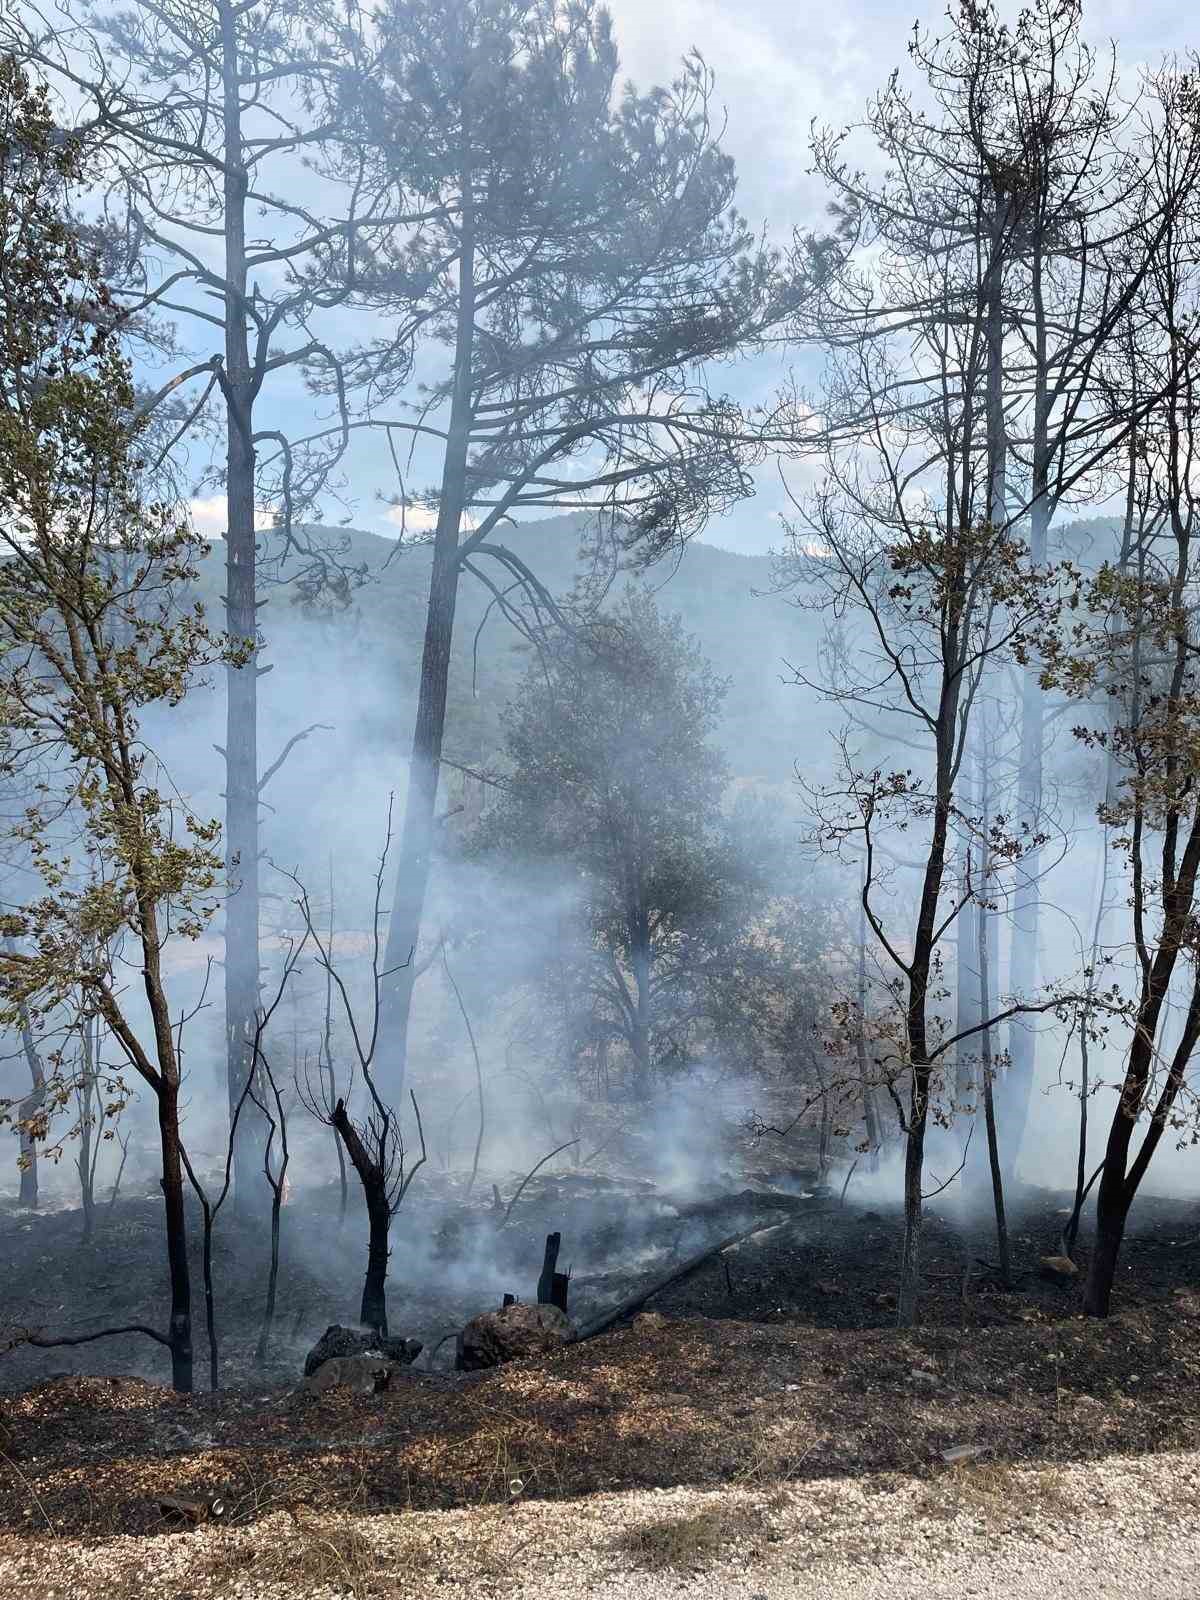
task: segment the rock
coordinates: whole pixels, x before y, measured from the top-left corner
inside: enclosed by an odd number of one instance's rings
[[[335,1356],[324,1360],[316,1371],[304,1380],[304,1389],[310,1393],[322,1393],[338,1387],[345,1387],[362,1394],[376,1394],[389,1387],[393,1374],[402,1371],[401,1365],[378,1356],[356,1355],[352,1356]]]
[[[1058,1255],[1040,1257],[1039,1266],[1042,1276],[1063,1284],[1070,1282],[1078,1276],[1079,1269],[1069,1257]]]
[[[420,1342],[399,1337],[382,1337],[369,1330],[330,1325],[308,1354],[304,1364],[304,1377],[309,1378],[325,1363],[332,1359],[370,1355],[398,1365],[410,1365],[424,1348]]]
[[[573,1339],[575,1330],[568,1318],[557,1308],[546,1304],[527,1305],[518,1303],[499,1310],[482,1314],[468,1323],[461,1334],[457,1365],[463,1371],[485,1370],[511,1360],[556,1350]]]
[[[986,1453],[990,1447],[980,1444],[969,1444],[950,1447],[940,1452],[941,1461],[952,1465],[960,1462],[974,1459]]]

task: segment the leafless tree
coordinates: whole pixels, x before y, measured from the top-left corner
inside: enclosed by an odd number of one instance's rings
[[[303,884],[292,874],[287,874],[297,889],[296,903],[309,939],[316,948],[318,962],[337,991],[355,1056],[358,1076],[366,1092],[368,1107],[365,1118],[353,1118],[348,1105],[349,1088],[329,1110],[311,1084],[298,1082],[298,1089],[310,1113],[335,1131],[361,1184],[368,1216],[368,1258],[360,1309],[360,1323],[387,1337],[386,1283],[391,1225],[428,1153],[416,1094],[409,1090],[420,1147],[419,1159],[409,1160],[399,1117],[377,1087],[374,1063],[380,1035],[381,991],[388,974],[382,963],[382,897],[392,832],[392,815],[389,801],[386,835],[375,879],[369,1020],[360,1022],[350,991],[337,965],[332,946],[316,928],[311,904]]]

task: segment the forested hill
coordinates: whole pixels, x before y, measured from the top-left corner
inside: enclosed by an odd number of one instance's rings
[[[314,835],[348,843],[362,827],[354,816],[364,807],[382,812],[389,791],[402,795],[419,672],[431,558],[428,545],[396,546],[393,540],[365,532],[323,528],[310,530],[314,542],[339,551],[341,564],[366,568],[345,610],[305,610],[294,584],[265,585],[262,623],[270,672],[261,683],[260,771],[266,769],[292,734],[319,723],[269,785],[267,835],[305,850]],[[780,801],[799,801],[796,772],[815,785],[829,779],[837,758],[830,732],[844,724],[844,713],[789,680],[789,664],[811,680],[819,678],[823,619],[771,593],[771,562],[693,541],[678,560],[666,561],[638,580],[656,591],[661,607],[679,613],[729,687],[718,736],[736,779],[771,787]],[[450,759],[473,765],[494,762],[501,742],[501,716],[531,657],[528,645],[495,608],[480,631],[491,596],[469,575],[460,588],[445,752]],[[224,696],[217,682],[213,693],[192,695],[164,726],[174,772],[184,790],[218,807],[221,784],[210,752],[224,741]],[[569,591],[576,574],[581,521],[560,517],[506,529],[502,538],[556,595]],[[1056,547],[1092,569],[1117,553],[1116,524],[1095,518],[1063,529]],[[214,623],[220,627],[224,545],[217,540],[203,566],[202,591]],[[1050,759],[1057,766],[1078,767],[1080,753],[1070,742]],[[292,839],[289,818],[303,813],[314,820],[305,839]],[[887,759],[886,741],[875,753]]]
[[[305,702],[320,700],[331,676],[344,686],[336,692],[338,721],[352,716],[379,754],[405,754],[417,684],[431,562],[429,545],[396,546],[392,539],[356,530],[316,528],[307,531],[314,542],[337,552],[340,564],[366,568],[346,611],[313,614],[297,604],[296,590],[288,585],[263,589],[268,602],[261,615],[272,672],[262,687],[268,701],[297,692]],[[811,673],[820,630],[813,618],[770,592],[771,564],[767,557],[747,557],[695,541],[636,581],[655,591],[661,608],[683,614],[686,626],[730,685],[719,738],[737,777],[790,783],[797,759],[814,753],[813,695],[786,682],[789,662]],[[490,759],[500,741],[499,717],[528,663],[529,647],[495,606],[480,632],[492,596],[468,574],[461,587],[455,633],[447,755],[470,762]],[[569,590],[577,573],[581,518],[564,517],[505,528],[502,539],[556,596]],[[214,623],[220,624],[224,544],[215,540],[203,571],[202,589]],[[620,574],[612,594],[631,579]],[[284,577],[297,569],[294,560],[283,568]],[[275,540],[266,535],[266,555]]]

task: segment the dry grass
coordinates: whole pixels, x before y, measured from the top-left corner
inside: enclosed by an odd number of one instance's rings
[[[418,1537],[389,1541],[386,1552],[379,1549],[354,1516],[323,1517],[289,1511],[287,1533],[268,1541],[232,1534],[206,1561],[204,1576],[216,1586],[287,1584],[301,1594],[331,1586],[354,1600],[371,1600],[390,1591],[399,1579],[416,1579],[429,1570],[434,1553],[428,1543]]]
[[[1016,1519],[1035,1515],[1046,1520],[1059,1519],[1074,1509],[1059,1475],[1052,1469],[1018,1471],[1006,1463],[988,1460],[976,1460],[959,1463],[930,1480],[916,1500],[916,1509],[922,1517],[948,1520],[960,1515],[970,1515],[997,1529],[1011,1527]]]
[[[616,1540],[616,1547],[638,1567],[649,1570],[697,1571],[712,1565],[730,1545],[764,1529],[765,1520],[761,1511],[753,1507],[713,1504],[696,1511],[628,1527]]]

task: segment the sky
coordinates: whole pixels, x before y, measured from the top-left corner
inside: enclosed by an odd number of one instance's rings
[[[727,119],[723,144],[736,160],[739,174],[738,206],[750,222],[785,242],[794,228],[820,227],[825,197],[821,184],[809,174],[809,138],[812,121],[837,125],[858,120],[870,96],[884,85],[894,67],[903,70],[914,21],[938,32],[946,14],[938,0],[920,10],[886,0],[845,0],[837,6],[799,5],[783,0],[610,0],[623,72],[642,87],[669,77],[684,53],[697,48],[717,74],[717,100]],[[1115,38],[1127,73],[1167,51],[1184,51],[1191,41],[1179,0],[1085,0],[1084,36],[1102,55]],[[763,554],[780,541],[779,515],[787,503],[776,462],[756,471],[757,495],[710,523],[703,538],[742,553]],[[389,535],[395,527],[382,500],[397,487],[386,451],[363,448],[354,455],[345,505],[327,510],[328,520],[350,519],[358,526]],[[779,350],[768,357],[724,368],[715,381],[743,400],[766,399],[793,366],[812,373],[812,356]],[[192,506],[201,532],[219,533],[223,525],[220,498],[205,493]],[[297,376],[294,397],[283,396],[283,407],[306,405]],[[1018,7],[1002,3],[1002,14],[1014,20]],[[418,466],[416,487],[424,482]]]

